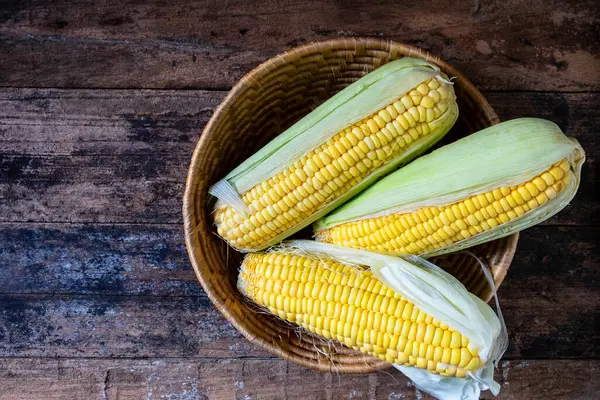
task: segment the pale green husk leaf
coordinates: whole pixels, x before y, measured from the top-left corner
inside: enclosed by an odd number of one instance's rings
[[[532,118],[520,118],[492,126],[439,149],[417,160],[386,177],[366,190],[360,195],[317,222],[314,228],[318,237],[318,232],[344,223],[386,215],[411,212],[423,207],[440,206],[451,204],[473,195],[484,193],[499,187],[516,185],[531,179],[559,160],[569,158],[573,172],[571,182],[561,194],[547,204],[512,221],[443,249],[425,254],[429,256],[457,250],[509,235],[545,220],[564,208],[574,196],[579,185],[581,168],[585,158],[584,150],[575,139],[566,137],[557,125],[550,121]]]

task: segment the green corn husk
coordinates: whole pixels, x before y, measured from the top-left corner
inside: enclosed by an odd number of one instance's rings
[[[554,163],[564,159],[569,160],[571,178],[564,190],[546,204],[533,209],[521,216],[491,229],[437,249],[419,254],[427,257],[456,251],[513,234],[548,219],[566,206],[573,198],[578,188],[585,156],[584,150],[575,139],[566,137],[557,125],[547,120],[528,118],[522,118],[509,121],[487,128],[437,150],[415,161],[378,182],[351,201],[315,223],[314,228],[317,239],[339,244],[331,239],[331,230],[358,221],[374,221],[380,217],[410,213],[425,207],[441,207],[455,203],[471,196],[489,192],[496,188],[519,185],[539,175]],[[394,251],[382,251],[393,255]]]
[[[448,83],[448,77],[441,72],[438,67],[423,60],[407,57],[389,63],[368,74],[331,98],[277,137],[231,172],[224,178],[212,186],[209,193],[218,199],[213,211],[230,207],[244,221],[253,213],[252,207],[241,197],[248,191],[280,173],[346,128],[388,105],[420,84],[436,77],[442,82]],[[410,161],[431,147],[447,133],[457,119],[458,109],[456,102],[452,101],[445,112],[436,120],[429,123],[433,126],[430,133],[415,140],[404,152],[390,159],[369,173],[360,183],[355,185],[341,196],[330,198],[313,213],[284,231],[270,236],[260,243],[253,246],[241,246],[229,241],[230,245],[241,251],[256,251],[277,243],[323,216],[367,187],[377,179],[401,165]]]

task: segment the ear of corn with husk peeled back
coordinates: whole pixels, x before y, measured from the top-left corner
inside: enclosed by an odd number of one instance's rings
[[[439,149],[417,160],[386,177],[343,206],[316,223],[314,229],[318,240],[350,247],[392,254],[415,254],[430,256],[455,251],[512,234],[549,218],[566,206],[576,193],[580,180],[581,167],[585,159],[584,151],[576,140],[565,136],[557,125],[549,121],[524,117],[492,126]]]
[[[446,398],[457,391],[460,398],[478,399],[479,390],[489,388],[496,394],[500,387],[493,380],[493,368],[506,349],[507,339],[505,326],[488,305],[467,291],[464,286],[449,274],[432,264],[415,256],[401,258],[312,241],[294,240],[274,251],[247,254],[240,269],[238,287],[244,295],[286,321],[296,324],[327,339],[336,340],[350,347],[394,364],[420,387],[440,398]]]
[[[209,192],[218,199],[213,211],[218,233],[233,247],[241,251],[256,251],[278,242],[313,222],[361,191],[380,177],[417,156],[443,137],[457,119],[458,110],[452,85],[438,67],[420,59],[402,58],[378,68],[334,96],[273,140],[211,188]]]

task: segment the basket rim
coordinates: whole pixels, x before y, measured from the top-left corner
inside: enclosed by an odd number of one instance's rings
[[[434,63],[450,76],[458,78],[467,93],[475,98],[484,112],[489,124],[493,125],[499,122],[498,116],[479,90],[460,72],[445,61],[416,46],[392,40],[368,37],[341,37],[310,42],[287,50],[263,62],[242,77],[232,88],[218,106],[203,130],[193,152],[187,176],[182,208],[184,223],[184,234],[187,251],[196,276],[210,300],[226,319],[248,340],[261,348],[286,360],[292,361],[303,366],[327,372],[365,373],[392,367],[390,363],[366,355],[361,365],[353,364],[345,364],[322,363],[317,360],[310,360],[296,353],[290,352],[249,332],[245,324],[231,313],[228,305],[229,299],[219,295],[213,288],[209,280],[203,276],[202,265],[209,262],[205,254],[205,242],[197,227],[197,216],[195,205],[196,189],[201,178],[199,165],[205,145],[211,140],[213,128],[230,103],[244,90],[247,83],[287,62],[291,59],[302,55],[332,48],[356,48],[358,44],[389,49],[393,48],[404,56],[420,57]],[[494,275],[495,282],[502,282],[515,254],[519,234],[515,233],[508,238],[507,250],[498,264],[503,265]]]

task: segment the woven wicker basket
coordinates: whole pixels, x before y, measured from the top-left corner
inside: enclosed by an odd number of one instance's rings
[[[183,208],[187,249],[197,276],[207,294],[218,309],[246,338],[278,356],[310,368],[341,373],[365,373],[389,367],[390,364],[339,345],[331,346],[306,332],[299,336],[293,328],[272,316],[253,312],[237,290],[235,283],[242,255],[229,248],[214,232],[208,209],[208,187],[296,121],[332,95],[380,65],[405,56],[421,57],[436,64],[449,76],[453,77],[460,110],[459,120],[444,140],[445,143],[499,122],[498,117],[479,91],[460,73],[443,61],[417,48],[396,42],[369,38],[340,38],[300,46],[275,57],[260,65],[240,80],[219,106],[207,125],[195,150],[189,170]],[[472,257],[461,254],[438,257],[433,261],[447,269],[463,282],[472,292],[489,301],[491,294],[479,266]],[[490,267],[497,285],[501,284],[514,254],[518,238],[517,234],[472,249]]]

